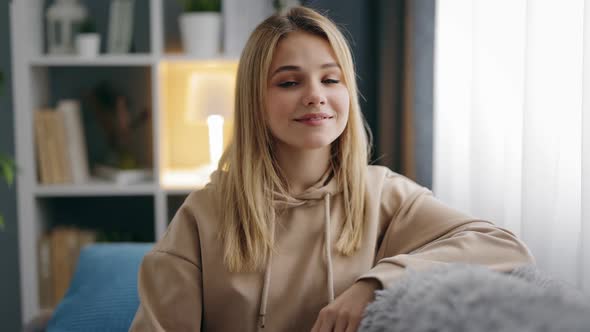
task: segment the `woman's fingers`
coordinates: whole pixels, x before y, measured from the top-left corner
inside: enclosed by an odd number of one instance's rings
[[[312,332],[319,332],[320,321],[319,317],[318,317],[315,322],[311,330],[309,331]]]
[[[336,332],[345,332],[348,325],[349,320],[349,316],[345,314],[343,315],[339,315],[335,322],[335,325],[333,330],[331,331]]]
[[[348,323],[346,330],[342,330],[345,332],[357,332],[357,330],[360,324],[361,319],[357,318],[353,318],[349,320]]]
[[[359,281],[353,285],[320,311],[311,332],[356,332],[362,319],[363,313],[366,307],[374,298],[374,291],[379,288],[378,282],[372,281]]]
[[[324,307],[320,312],[320,320],[321,322],[319,331],[322,332],[331,332],[335,331],[333,330],[336,320],[336,316],[337,312],[333,307],[327,306],[329,307]]]

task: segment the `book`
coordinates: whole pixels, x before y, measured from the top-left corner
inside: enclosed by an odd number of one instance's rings
[[[39,179],[39,183],[47,184],[86,183],[89,178],[89,171],[87,151],[83,124],[81,118],[79,102],[75,100],[61,100],[55,110],[46,108],[35,112],[34,122],[35,126],[35,137]]]
[[[46,134],[45,137],[46,142],[45,143],[47,151],[49,168],[50,172],[50,184],[56,184],[61,182],[60,166],[58,158],[59,148],[57,138],[57,128],[53,110],[47,110],[44,117],[45,131]]]
[[[45,234],[40,237],[38,245],[38,263],[39,285],[39,304],[41,309],[52,308],[55,304],[52,290],[53,288],[51,256],[51,239],[49,234]]]
[[[58,227],[52,231],[51,238],[51,255],[53,283],[53,294],[54,300],[57,304],[61,300],[66,293],[74,272],[74,255],[77,251],[78,247],[77,231],[73,228],[69,227]]]
[[[65,138],[67,142],[66,147],[67,160],[69,164],[68,167],[70,174],[70,182],[76,184],[88,182],[89,176],[89,171],[87,151],[83,124],[82,121],[79,101],[75,100],[62,100],[58,102],[57,111],[60,115],[64,128]]]
[[[54,118],[54,112],[50,109],[43,109],[35,113],[35,123],[36,139],[40,172],[39,182],[43,184],[52,184],[59,183],[61,179],[59,162],[57,158],[58,151],[57,130]]]
[[[86,246],[97,241],[97,233],[93,230],[83,230],[76,227],[66,226],[58,226],[51,231],[41,236],[38,241],[39,259],[38,257],[39,275],[39,300],[41,309],[50,308],[54,308],[61,300],[69,289],[70,283],[76,270],[79,257],[81,250]]]
[[[37,110],[34,115],[35,139],[37,155],[36,156],[39,182],[43,184],[52,183],[52,174],[50,168],[51,166],[49,160],[49,152],[47,144],[46,119],[47,110]]]
[[[65,119],[63,113],[56,110],[51,113],[53,122],[52,122],[55,135],[56,149],[56,157],[58,168],[58,183],[72,183],[71,164],[70,156],[68,152],[68,147],[71,143],[66,136]]]
[[[130,51],[132,35],[133,19],[133,14],[134,0],[111,0],[109,11],[109,21],[108,42],[107,49],[108,53],[122,54],[127,53]]]
[[[120,46],[122,52],[126,53],[130,52],[131,48],[132,36],[133,20],[134,16],[133,14],[134,0],[122,0],[121,14],[122,13],[121,18],[123,23],[121,26],[121,42]]]

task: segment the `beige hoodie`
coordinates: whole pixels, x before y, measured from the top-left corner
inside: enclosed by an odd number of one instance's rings
[[[283,202],[285,210],[277,216],[275,232],[277,247],[263,273],[228,273],[223,264],[222,244],[217,240],[218,216],[211,192],[211,185],[190,194],[173,219],[165,235],[144,258],[139,274],[139,293],[141,302],[130,331],[309,331],[322,308],[360,279],[375,278],[386,288],[391,287],[407,268],[424,269],[446,262],[459,262],[485,265],[497,271],[508,271],[519,265],[534,261],[525,245],[510,232],[447,207],[431,195],[431,191],[381,166],[369,166],[366,196],[366,212],[362,248],[351,257],[341,256],[334,247],[343,222],[342,196],[335,180],[327,174],[315,185],[297,197],[296,201]]]

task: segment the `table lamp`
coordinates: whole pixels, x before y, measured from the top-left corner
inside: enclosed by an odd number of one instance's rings
[[[185,117],[187,122],[193,123],[197,122],[201,123],[206,121],[208,129],[209,163],[199,168],[196,175],[203,179],[208,179],[210,174],[217,168],[220,159],[223,152],[223,134],[224,120],[230,118],[233,114],[235,87],[235,73],[221,70],[212,70],[210,71],[202,71],[191,74],[188,79],[187,90],[187,97]]]

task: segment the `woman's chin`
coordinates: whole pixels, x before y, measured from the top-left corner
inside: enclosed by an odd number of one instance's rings
[[[298,144],[298,148],[306,150],[315,150],[325,148],[330,146],[334,140],[326,139],[321,139],[319,140],[310,140],[302,142]]]
[[[281,145],[287,146],[291,149],[304,150],[315,150],[325,148],[330,146],[338,137],[331,137],[316,135],[317,136],[299,137],[291,137],[291,139],[285,139],[283,140],[279,139]]]

